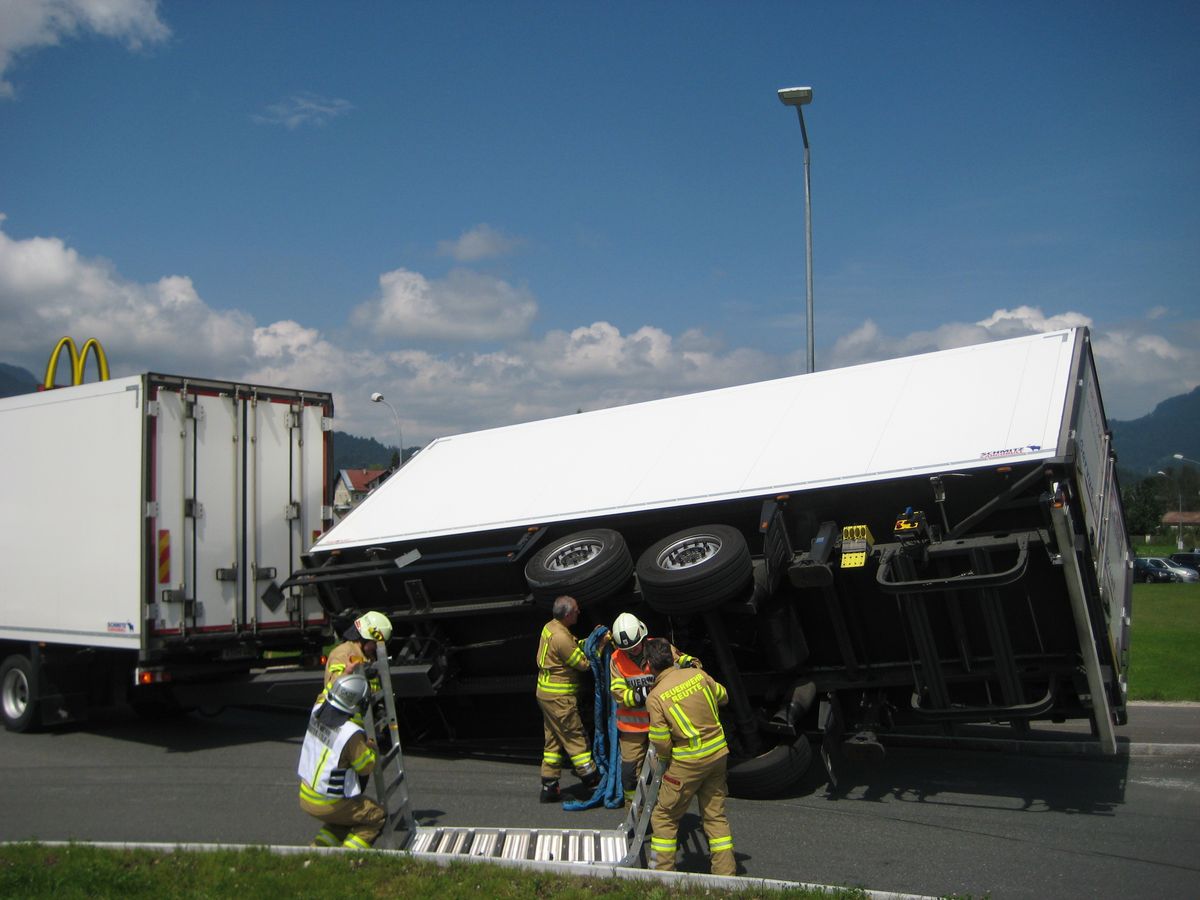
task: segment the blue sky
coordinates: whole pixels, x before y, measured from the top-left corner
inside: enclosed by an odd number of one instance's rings
[[[466,3],[194,3],[135,0],[0,0],[0,360],[41,372],[59,336],[100,337],[116,375],[150,370],[335,391],[338,428],[395,442],[391,414],[366,398],[379,389],[397,408],[409,446],[445,434],[804,371],[805,335],[801,138],[796,116],[774,96],[784,85],[813,85],[815,99],[805,113],[812,149],[816,362],[821,369],[1077,324],[1091,326],[1109,417],[1132,419],[1200,382],[1200,8],[1193,3]]]

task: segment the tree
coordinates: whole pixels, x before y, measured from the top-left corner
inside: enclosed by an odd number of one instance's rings
[[[1152,534],[1160,530],[1162,517],[1167,507],[1162,489],[1157,482],[1162,476],[1152,476],[1143,479],[1127,487],[1122,486],[1122,499],[1126,520],[1126,527],[1129,535],[1139,535]]]

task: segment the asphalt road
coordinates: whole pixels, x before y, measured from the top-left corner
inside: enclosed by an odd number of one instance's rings
[[[1114,758],[893,746],[880,767],[842,767],[838,789],[832,789],[819,762],[793,795],[766,802],[731,800],[728,809],[739,861],[746,873],[757,876],[933,895],[990,893],[993,898],[1200,897],[1200,707],[1136,707],[1121,739],[1128,754]],[[0,732],[0,840],[61,840],[304,845],[316,830],[297,806],[295,768],[305,716],[291,712],[232,710],[215,717],[146,723],[119,712],[83,727],[27,736]],[[537,771],[533,761],[444,757],[409,752],[408,757],[414,807],[420,820],[450,825],[616,827],[622,814],[604,809],[570,813],[536,803]],[[703,872],[705,863],[686,839],[683,868]],[[699,827],[695,815],[684,826]]]

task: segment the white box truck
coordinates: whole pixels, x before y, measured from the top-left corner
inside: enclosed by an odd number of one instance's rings
[[[731,790],[766,797],[800,777],[811,759],[810,736],[828,753],[882,754],[884,732],[929,730],[953,739],[967,723],[1009,723],[1018,732],[1037,720],[1091,719],[1100,747],[1115,753],[1115,728],[1125,721],[1131,562],[1108,432],[1087,330],[1072,329],[459,435],[435,440],[316,543],[288,584],[314,592],[331,618],[379,608],[395,623],[392,675],[409,738],[476,738],[513,733],[540,734],[532,669],[537,636],[553,597],[568,592],[582,603],[581,632],[629,610],[705,664],[730,690],[726,728],[732,747]]]
[[[127,700],[143,711],[223,703],[222,693],[276,658],[295,664],[297,654],[318,659],[329,628],[320,605],[280,586],[331,519],[331,394],[149,373],[0,399],[0,455],[8,474],[0,485],[0,564],[5,574],[0,592],[0,708],[5,726],[16,731],[81,718],[91,706]],[[242,684],[240,698],[248,702],[256,685]]]

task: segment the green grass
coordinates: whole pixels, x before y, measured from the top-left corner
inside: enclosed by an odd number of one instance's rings
[[[598,897],[614,900],[659,900],[721,896],[763,896],[761,889],[723,893],[701,887],[685,888],[638,880],[571,877],[475,863],[460,863],[444,868],[430,863],[385,854],[275,855],[261,849],[162,853],[144,850],[111,850],[84,846],[50,847],[34,844],[0,846],[0,897],[61,899],[121,897],[160,900],[237,897],[241,900],[289,898],[405,898],[409,900],[452,900],[456,898],[538,898],[542,900],[581,900]],[[769,896],[801,900],[832,898],[860,900],[866,895],[860,890],[849,889],[832,892],[790,890]]]
[[[1134,586],[1130,648],[1129,698],[1135,700],[1180,701],[1200,701],[1200,584],[1139,584]]]

